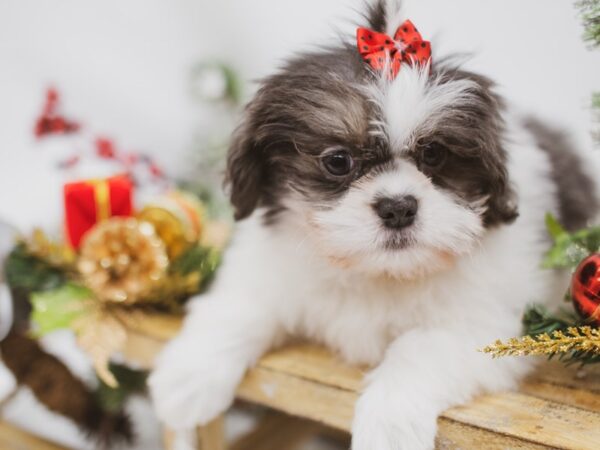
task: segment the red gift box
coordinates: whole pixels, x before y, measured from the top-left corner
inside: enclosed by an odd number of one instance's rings
[[[65,220],[65,226],[67,241],[75,248],[79,247],[83,235],[97,223],[110,217],[117,216],[130,216],[132,212],[132,184],[128,177],[122,176],[112,177],[112,178],[69,183],[64,186]]]

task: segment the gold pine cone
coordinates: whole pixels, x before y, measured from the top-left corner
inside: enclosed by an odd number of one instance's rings
[[[157,236],[152,224],[131,218],[114,217],[98,224],[84,236],[77,265],[84,282],[101,301],[130,304],[141,301],[150,296],[152,290],[165,278],[168,265],[168,258],[164,244]]]

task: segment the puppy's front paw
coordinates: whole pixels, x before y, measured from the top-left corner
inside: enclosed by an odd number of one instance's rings
[[[188,342],[189,338],[179,337],[168,345],[158,359],[156,367],[148,381],[151,396],[159,419],[173,429],[187,429],[198,425],[205,424],[227,409],[234,399],[234,394],[241,375],[239,366],[232,360],[228,360],[226,355],[221,355],[217,358],[214,352],[199,350],[197,342]]]
[[[375,386],[371,386],[361,396],[356,406],[352,429],[352,450],[433,450],[436,430],[436,419],[435,415],[419,413],[417,408],[411,408],[410,402],[403,401],[396,395],[392,395],[388,392]]]

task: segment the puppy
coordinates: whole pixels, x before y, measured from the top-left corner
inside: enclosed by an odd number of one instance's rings
[[[563,138],[532,119],[525,123],[510,114],[488,78],[459,68],[452,60],[406,58],[397,66],[392,56],[408,50],[404,43],[394,42],[382,61],[371,61],[359,42],[301,55],[266,80],[247,108],[229,151],[227,175],[238,228],[211,290],[192,302],[182,333],[165,348],[148,383],[160,418],[174,428],[187,428],[210,421],[232,403],[237,384],[262,354],[294,335],[328,346],[348,363],[372,366],[356,407],[352,430],[353,450],[433,449],[437,416],[447,408],[465,402],[480,392],[511,389],[528,370],[529,361],[513,358],[494,360],[476,350],[496,339],[521,334],[520,315],[528,302],[543,301],[563,294],[553,284],[556,274],[540,269],[540,261],[549,244],[544,227],[544,214],[554,212],[570,230],[584,225],[597,204],[593,184]],[[366,33],[394,34],[403,23],[392,0],[374,2],[365,18]]]

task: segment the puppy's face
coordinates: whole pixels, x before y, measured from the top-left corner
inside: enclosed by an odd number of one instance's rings
[[[491,83],[486,79],[443,63],[436,64],[431,70],[404,65],[395,79],[390,81],[373,73],[351,46],[300,57],[266,80],[246,111],[244,120],[235,135],[228,159],[228,180],[231,186],[231,197],[238,220],[246,217],[258,206],[264,207],[267,227],[279,221],[286,226],[299,226],[332,263],[372,274],[408,278],[423,275],[448,267],[456,258],[469,252],[489,227],[512,221],[517,215],[505,168],[506,155],[502,147],[501,101],[491,92]]]

